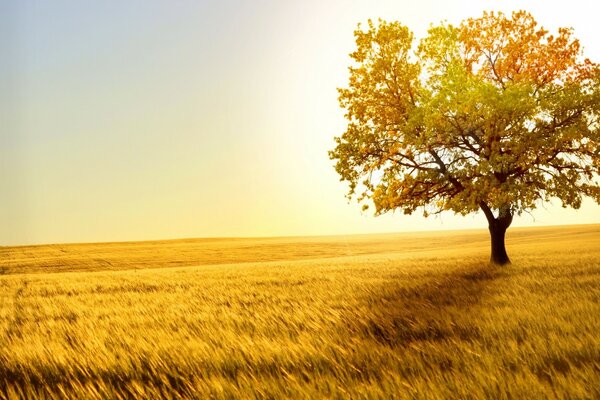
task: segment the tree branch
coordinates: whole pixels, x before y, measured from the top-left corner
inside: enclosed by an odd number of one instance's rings
[[[492,224],[495,220],[495,218],[492,211],[488,205],[483,201],[482,200],[479,204],[480,207],[484,213],[488,222],[488,223]]]

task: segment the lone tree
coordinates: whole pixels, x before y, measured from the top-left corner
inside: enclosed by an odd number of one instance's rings
[[[339,100],[348,121],[347,130],[336,140],[337,146],[329,153],[342,180],[349,182],[349,198],[356,196],[359,202],[373,201],[376,215],[398,209],[409,215],[421,207],[425,216],[447,210],[464,215],[481,210],[487,218],[491,239],[491,262],[502,265],[510,262],[505,249],[505,233],[515,216],[553,198],[561,199],[563,207],[579,208],[584,195],[600,203],[600,66],[582,57],[581,46],[569,28],[560,28],[555,35],[540,27],[529,13],[520,10],[509,17],[501,13],[485,13],[480,18],[464,20],[458,27],[445,23],[431,28],[417,47],[413,47],[413,34],[398,22],[368,22],[368,30],[355,30],[356,50],[350,55],[353,60],[348,87],[339,89]]]

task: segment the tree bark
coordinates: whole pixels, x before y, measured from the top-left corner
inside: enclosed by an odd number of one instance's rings
[[[502,265],[509,264],[510,260],[507,254],[505,247],[505,235],[507,227],[500,226],[496,225],[494,226],[490,225],[489,229],[491,237],[491,253],[490,262],[498,265]]]
[[[505,235],[506,231],[512,222],[513,216],[510,206],[504,206],[499,209],[498,217],[495,217],[487,204],[481,203],[481,207],[488,221],[491,241],[491,253],[490,262],[499,265],[505,265],[510,263],[510,260],[507,254],[505,246]]]

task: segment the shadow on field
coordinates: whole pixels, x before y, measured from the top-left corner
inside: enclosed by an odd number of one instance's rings
[[[415,342],[453,340],[472,341],[480,338],[480,329],[478,325],[478,311],[481,300],[493,292],[491,287],[493,282],[506,274],[501,267],[486,265],[479,265],[446,273],[422,276],[423,283],[414,284],[406,280],[391,280],[364,299],[368,306],[366,315],[354,322],[360,336],[370,338],[384,345],[392,347],[411,345]]]

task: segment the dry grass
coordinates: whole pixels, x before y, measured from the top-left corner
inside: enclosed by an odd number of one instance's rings
[[[1,248],[0,283],[0,398],[105,398],[426,398],[600,398],[600,225],[511,230],[508,241],[513,264],[500,269],[487,265],[487,232],[476,232],[312,238],[207,240]]]

